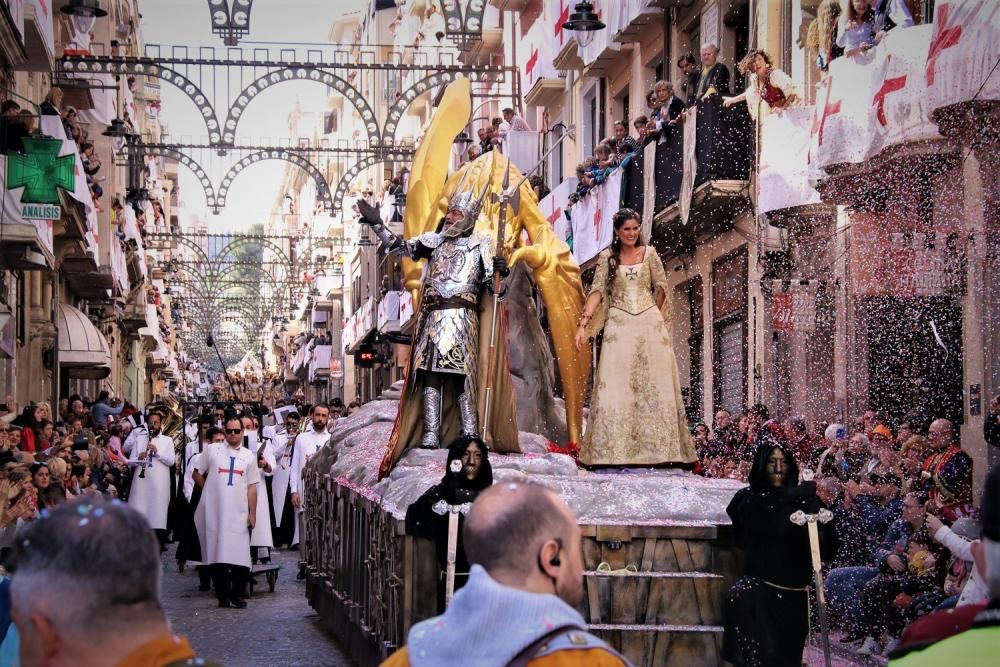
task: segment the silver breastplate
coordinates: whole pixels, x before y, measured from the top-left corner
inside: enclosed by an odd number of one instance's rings
[[[449,298],[464,295],[478,295],[485,276],[480,243],[470,243],[470,236],[454,239],[447,239],[434,249],[429,262],[425,288],[425,297],[434,294],[444,298]]]

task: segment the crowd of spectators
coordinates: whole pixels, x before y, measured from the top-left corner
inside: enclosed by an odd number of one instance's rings
[[[94,400],[76,395],[61,399],[54,411],[48,402],[41,401],[28,406],[19,412],[9,396],[0,409],[0,487],[6,488],[8,503],[0,505],[0,559],[11,546],[18,523],[35,519],[40,511],[60,504],[76,496],[126,497],[128,492],[128,467],[123,445],[134,424],[128,417],[136,412],[136,408],[112,399],[105,390]]]
[[[908,640],[903,630],[915,619],[935,610],[986,604],[988,594],[984,582],[973,566],[971,549],[980,532],[972,492],[973,459],[962,449],[955,426],[946,419],[936,419],[927,424],[919,418],[892,424],[875,410],[867,410],[847,425],[793,416],[781,424],[771,419],[766,405],[754,405],[738,417],[719,409],[711,426],[699,422],[691,428],[699,457],[696,472],[705,476],[747,480],[759,432],[781,433],[799,468],[815,475],[820,501],[833,512],[836,541],[833,558],[824,563],[831,621],[843,646],[859,654],[878,655],[907,649]],[[986,424],[987,442],[1000,420],[1000,397],[994,400]]]

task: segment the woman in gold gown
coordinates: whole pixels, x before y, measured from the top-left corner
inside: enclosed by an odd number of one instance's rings
[[[613,217],[614,239],[611,246],[599,255],[594,279],[576,334],[578,348],[603,329],[604,338],[595,378],[587,430],[584,435],[579,460],[584,466],[615,466],[681,464],[693,463],[698,459],[687,428],[676,360],[669,333],[668,285],[661,259],[651,247],[643,245],[640,233],[640,216],[632,210],[622,209]]]

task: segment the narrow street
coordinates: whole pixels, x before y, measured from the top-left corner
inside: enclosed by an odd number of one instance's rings
[[[319,624],[318,618],[306,601],[303,584],[296,581],[297,553],[284,550],[275,552],[273,561],[281,566],[275,592],[270,593],[262,576],[246,609],[219,609],[213,592],[198,592],[198,576],[191,567],[179,574],[172,546],[164,554],[163,606],[176,633],[186,636],[201,657],[212,659],[227,667],[349,667],[353,665],[339,645]]]

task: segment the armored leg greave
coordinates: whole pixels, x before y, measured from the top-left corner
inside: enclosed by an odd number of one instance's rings
[[[425,376],[425,383],[423,391],[424,423],[424,432],[420,446],[422,448],[435,449],[440,447],[439,435],[441,424],[441,378],[436,374],[428,372]]]
[[[466,378],[462,378],[463,386],[463,390],[458,397],[458,402],[460,411],[462,430],[462,435],[477,435],[478,431],[476,407],[472,392],[464,385],[468,382]]]

